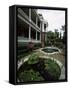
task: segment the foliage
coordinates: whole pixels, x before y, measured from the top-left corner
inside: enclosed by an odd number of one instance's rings
[[[45,64],[45,69],[49,71],[49,72],[54,78],[55,79],[57,80],[59,77],[61,73],[61,70],[57,63],[53,60],[50,59],[49,58]]]
[[[63,32],[63,36],[62,41],[64,45],[66,43],[65,36],[66,38],[65,33],[65,25],[63,25],[62,24],[61,29]]]
[[[55,40],[55,36],[54,32],[50,31],[48,31],[47,34],[47,45],[52,46],[50,45],[54,45]]]
[[[51,76],[52,78],[52,80],[58,80],[61,73],[61,70],[58,64],[54,61],[50,59],[47,59],[38,57],[38,55],[34,54],[32,54],[29,59],[29,60],[24,63],[19,69],[18,72],[18,76],[17,76],[19,81],[21,82],[32,81],[37,81],[50,80]],[[48,75],[48,79],[47,77]]]
[[[53,45],[59,48],[62,48],[62,50],[64,46],[62,42],[55,42],[55,45]]]
[[[63,48],[63,44],[65,39],[64,40],[64,35],[62,40],[61,35],[62,34],[58,32],[58,29],[55,29],[55,32],[49,31],[47,33],[47,40],[45,45],[48,46],[55,46],[59,48]]]
[[[40,76],[39,72],[36,72],[32,69],[28,70],[23,70],[25,71],[21,73],[19,77],[20,82],[21,80],[25,82],[28,81],[36,81],[45,80]]]
[[[37,54],[33,54],[29,57],[28,64],[34,64],[38,62],[39,58]]]

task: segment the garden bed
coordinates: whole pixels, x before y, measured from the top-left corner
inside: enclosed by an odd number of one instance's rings
[[[53,80],[52,81],[56,80],[60,80],[59,79],[61,72],[60,66],[56,63],[57,62],[53,60],[46,58],[48,59],[44,58],[40,58],[37,54],[32,54],[29,58],[29,60],[25,62],[24,63],[18,70],[17,75],[17,80],[21,82],[34,81],[49,81]]]

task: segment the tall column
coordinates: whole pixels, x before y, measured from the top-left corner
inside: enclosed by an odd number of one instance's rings
[[[40,30],[41,28],[41,21],[40,23]]]
[[[42,27],[41,38],[42,47],[44,47],[44,41],[45,43],[44,38],[44,22],[42,22]]]
[[[38,23],[38,18],[36,16],[36,26]]]
[[[40,33],[40,42],[41,40],[41,31]]]
[[[31,22],[31,9],[29,9],[29,19]]]
[[[42,22],[42,32],[44,32],[44,22]]]
[[[29,40],[31,40],[31,26],[29,26]]]
[[[31,40],[31,26],[29,24],[29,40]],[[31,9],[29,7],[29,19],[31,22]]]
[[[37,30],[36,32],[36,41],[37,39]]]

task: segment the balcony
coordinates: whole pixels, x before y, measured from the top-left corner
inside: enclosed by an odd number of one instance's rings
[[[24,10],[20,8],[18,8],[18,17],[21,17],[25,19],[27,23],[28,21],[29,25],[30,25],[36,29],[38,31],[42,30],[40,28],[38,23],[40,22],[37,23],[38,25],[36,25],[36,16],[32,11],[33,11],[31,8],[31,21],[27,13],[27,10],[22,11]],[[25,12],[26,12],[26,13],[25,14]],[[37,17],[38,17],[38,16],[37,15]]]

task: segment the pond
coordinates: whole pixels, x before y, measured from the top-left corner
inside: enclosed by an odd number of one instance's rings
[[[59,49],[54,47],[45,47],[47,48],[44,48],[41,50],[47,53],[50,53],[59,52]]]

